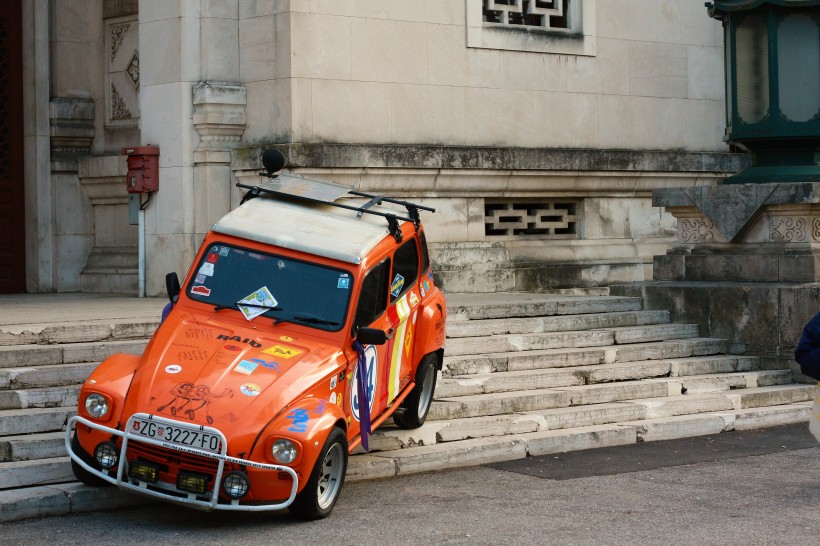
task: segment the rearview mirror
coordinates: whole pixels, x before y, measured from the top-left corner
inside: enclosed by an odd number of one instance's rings
[[[169,300],[173,303],[177,302],[179,294],[181,290],[180,283],[176,272],[171,272],[167,274],[165,279],[166,283],[166,288]]]
[[[363,345],[383,345],[387,340],[387,335],[383,330],[376,328],[363,327],[358,329],[357,338],[358,342]]]

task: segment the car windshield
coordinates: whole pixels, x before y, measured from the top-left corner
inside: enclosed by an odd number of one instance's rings
[[[345,321],[352,284],[352,275],[344,270],[261,252],[253,251],[227,244],[213,244],[196,267],[194,275],[187,288],[187,294],[193,300],[214,305],[215,312],[226,309],[238,310],[250,320],[267,317],[277,322],[286,321],[324,330],[338,331]]]

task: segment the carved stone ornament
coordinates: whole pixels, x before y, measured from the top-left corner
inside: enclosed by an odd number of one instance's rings
[[[135,88],[139,88],[140,81],[139,58],[139,51],[135,51],[126,69],[128,75]]]
[[[679,220],[679,237],[680,241],[689,243],[693,242],[714,241],[714,227],[713,223],[704,219],[688,218]]]
[[[807,222],[804,218],[780,217],[769,217],[770,239],[774,242],[801,242],[806,240],[807,234],[806,226]]]
[[[111,116],[112,120],[126,120],[132,118],[132,114],[126,106],[115,85],[112,82],[111,87],[112,115]]]
[[[122,43],[124,38],[130,27],[130,23],[125,23],[121,24],[116,24],[111,26],[111,60],[113,61],[119,48]]]

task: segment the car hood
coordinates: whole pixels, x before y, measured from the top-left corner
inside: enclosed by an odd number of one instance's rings
[[[343,354],[338,348],[314,338],[298,338],[261,332],[251,326],[246,328],[208,318],[180,312],[172,313],[157,332],[143,355],[127,395],[125,415],[141,412],[159,415],[184,422],[213,426],[225,431],[252,426],[259,427],[296,399],[327,378],[334,377],[345,367]]]

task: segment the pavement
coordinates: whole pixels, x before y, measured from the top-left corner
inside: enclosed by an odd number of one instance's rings
[[[290,518],[287,511],[261,514],[221,512],[205,513],[160,503],[115,510],[48,517],[0,524],[0,543],[56,546],[82,544],[138,544],[255,545],[263,541],[278,544],[587,544],[669,545],[678,543],[700,545],[791,545],[816,544],[820,529],[817,507],[820,503],[820,448],[802,424],[773,428],[559,454],[517,461],[502,468],[496,464],[347,484],[331,516],[324,520],[304,524]],[[671,457],[683,453],[689,460]]]
[[[0,295],[0,326],[10,326],[57,323],[68,321],[88,321],[142,318],[158,318],[163,308],[168,302],[167,298],[143,298],[100,294],[78,293],[50,293],[46,294]]]

